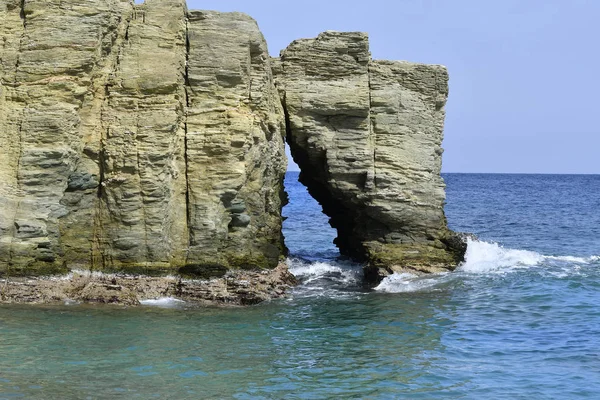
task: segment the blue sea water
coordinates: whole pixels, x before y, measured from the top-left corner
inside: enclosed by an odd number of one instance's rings
[[[287,299],[242,309],[198,308],[164,299],[140,308],[120,308],[77,305],[33,307],[0,305],[0,399],[102,399],[106,398],[215,399],[284,399],[361,398],[374,399],[600,399],[600,176],[445,174],[447,185],[447,216],[452,229],[475,233],[479,239],[470,241],[466,261],[455,273],[418,277],[405,274],[390,276],[375,290],[361,286],[361,266],[340,259],[332,242],[334,235],[320,209],[297,181],[297,173],[288,173],[286,184],[292,203],[286,207],[285,235],[289,249],[291,269],[302,281]]]

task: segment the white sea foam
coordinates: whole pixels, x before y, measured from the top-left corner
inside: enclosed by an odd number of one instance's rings
[[[543,261],[544,257],[536,252],[506,248],[494,243],[480,241],[468,239],[468,247],[465,256],[465,262],[461,264],[457,270],[458,273],[476,274],[495,273],[501,273],[522,268],[527,268],[538,265]],[[458,274],[436,274],[425,276],[419,276],[406,273],[395,273],[385,278],[375,289],[380,292],[397,293],[431,290],[449,279],[458,278]]]
[[[457,269],[456,273],[446,273],[421,276],[408,273],[397,273],[384,278],[375,290],[380,292],[395,293],[412,292],[436,290],[436,287],[456,279],[460,279],[479,274],[502,274],[534,268],[537,273],[547,274],[561,279],[576,274],[587,265],[600,261],[600,256],[585,257],[567,256],[546,256],[536,252],[527,250],[507,248],[496,243],[468,239],[468,244],[465,260]],[[311,263],[291,258],[289,262],[291,272],[301,280],[305,289],[312,292],[318,289],[323,289],[323,282],[327,288],[332,283],[347,287],[359,284],[362,278],[362,269],[360,265],[354,264],[315,262]]]
[[[363,274],[361,265],[348,263],[348,264],[332,262],[331,263],[323,262],[318,262],[308,263],[300,260],[292,259],[288,259],[289,271],[306,284],[321,279],[330,279],[338,282],[347,284],[360,282]]]
[[[329,299],[335,299],[354,298],[361,294],[356,289],[362,285],[364,275],[362,265],[358,264],[334,261],[320,262],[310,262],[299,259],[288,259],[289,271],[296,276],[301,283],[293,292],[293,297],[325,297]]]
[[[467,251],[465,257],[465,262],[457,269],[460,271],[472,273],[504,272],[508,270],[535,266],[541,263],[545,257],[538,253],[531,251],[506,248],[495,243],[473,240],[469,239]]]
[[[167,308],[176,306],[184,304],[185,302],[181,300],[171,297],[165,297],[161,298],[155,299],[140,300],[140,304],[147,306],[162,307]]]
[[[460,266],[459,270],[466,272],[479,272],[504,271],[508,269],[528,267],[542,265],[556,265],[557,263],[566,263],[576,267],[600,261],[600,256],[581,257],[568,255],[564,256],[547,256],[531,251],[506,248],[495,243],[473,240],[469,239],[465,262]]]
[[[446,274],[441,274],[431,275],[427,277],[422,277],[408,273],[395,273],[383,279],[382,282],[374,289],[381,292],[394,293],[415,292],[424,290],[428,290],[441,283],[443,280]]]
[[[596,262],[600,260],[599,256],[584,257],[566,256],[545,256],[544,258],[547,260],[551,260],[565,262],[569,263],[584,264],[588,264]]]
[[[600,256],[585,257],[567,256],[545,256],[533,251],[506,248],[496,243],[474,240],[469,239],[465,260],[459,267],[456,274],[436,274],[423,277],[406,273],[396,273],[385,278],[375,289],[380,292],[397,293],[430,290],[450,279],[464,277],[465,275],[515,272],[520,270],[539,267],[537,270],[562,279],[577,273],[587,265],[600,261]]]

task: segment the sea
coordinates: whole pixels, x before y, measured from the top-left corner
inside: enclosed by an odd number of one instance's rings
[[[600,399],[600,175],[548,175],[444,174],[447,185],[446,212],[451,229],[475,234],[477,238],[469,241],[466,260],[456,272],[419,277],[406,274],[391,275],[375,288],[362,285],[361,266],[342,259],[332,242],[335,236],[319,206],[297,181],[298,174],[290,171],[285,180],[291,203],[285,208],[285,233],[291,269],[301,282],[286,298],[246,308],[201,308],[171,299],[158,299],[133,308],[71,304],[48,306],[0,305],[0,399],[514,399]]]

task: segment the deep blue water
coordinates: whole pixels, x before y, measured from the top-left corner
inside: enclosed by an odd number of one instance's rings
[[[319,399],[323,398],[416,399],[597,399],[600,393],[600,176],[447,174],[447,216],[452,229],[475,233],[480,240],[470,242],[466,262],[454,273],[420,278],[404,274],[388,278],[375,290],[366,290],[360,283],[360,266],[340,260],[332,241],[334,236],[319,208],[296,180],[298,175],[290,172],[285,183],[292,203],[286,208],[285,232],[292,270],[303,282],[287,299],[242,309],[201,309],[164,302],[164,307],[116,308],[78,305],[45,307],[0,306],[0,398],[86,399],[107,398],[154,398]]]

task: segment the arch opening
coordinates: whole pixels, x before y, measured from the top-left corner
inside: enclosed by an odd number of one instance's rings
[[[286,142],[286,151],[289,161],[284,183],[289,202],[283,209],[283,233],[290,256],[312,261],[319,261],[337,259],[340,253],[333,240],[337,237],[337,231],[329,225],[329,218],[323,211],[322,207],[309,193],[306,187],[298,181],[300,171],[290,155],[289,147]]]

